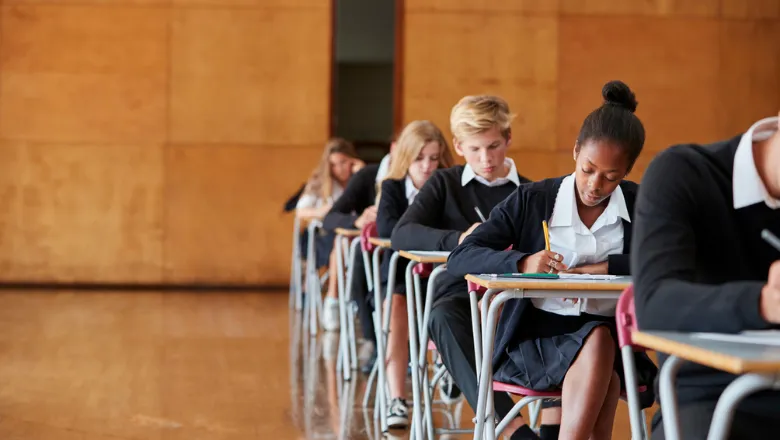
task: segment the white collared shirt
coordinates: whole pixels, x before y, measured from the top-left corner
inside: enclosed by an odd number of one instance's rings
[[[607,206],[590,229],[584,225],[578,214],[575,190],[575,178],[573,174],[564,178],[558,191],[549,227],[550,245],[552,251],[561,254],[564,258],[564,264],[570,267],[599,263],[607,260],[608,255],[622,253],[624,245],[624,230],[622,220],[631,221],[621,187],[617,187],[611,195]],[[609,299],[587,299],[575,303],[570,300],[554,298],[550,299],[531,299],[534,306],[542,310],[561,315],[579,315],[583,313],[606,316],[614,316],[617,301]]]
[[[770,117],[761,120],[752,125],[748,131],[743,135],[737,148],[734,159],[733,178],[733,202],[735,210],[763,202],[772,209],[780,209],[780,201],[769,194],[757,171],[753,154],[753,143],[765,140],[778,131],[779,117]]]
[[[408,201],[408,204],[411,205],[415,197],[419,192],[419,190],[415,186],[411,177],[408,174],[405,178],[405,195]]]
[[[509,158],[505,158],[504,164],[509,170],[508,174],[504,177],[500,177],[491,182],[487,181],[484,177],[476,175],[471,166],[467,164],[464,168],[462,175],[461,182],[462,186],[464,186],[472,180],[476,180],[480,183],[489,187],[494,187],[503,185],[509,182],[515,183],[515,186],[519,186],[520,182],[515,164],[513,160]]]
[[[296,209],[307,208],[318,208],[326,204],[335,202],[344,192],[344,188],[338,183],[334,181],[332,188],[332,193],[331,197],[325,198],[320,198],[313,194],[302,194],[296,205]]]
[[[378,168],[376,177],[375,182],[379,184],[383,181],[389,170],[390,164],[391,156],[388,152],[383,158],[380,163]]]

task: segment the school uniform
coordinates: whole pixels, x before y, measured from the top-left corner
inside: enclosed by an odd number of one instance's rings
[[[404,179],[386,179],[381,184],[381,196],[378,207],[377,218],[377,232],[380,237],[391,237],[394,228],[407,209],[413,202],[419,191],[415,186],[411,178],[407,175]],[[404,295],[406,291],[405,278],[405,270],[409,260],[399,257],[397,265],[393,292]],[[391,253],[386,252],[383,257],[380,275],[381,285],[387,286],[389,267]],[[383,289],[383,294],[387,291]]]
[[[333,206],[323,220],[323,229],[332,233],[337,228],[355,229],[355,222],[365,209],[374,205],[376,197],[376,181],[379,165],[371,164],[364,167],[351,177],[348,184],[340,198],[334,202]],[[358,255],[354,262],[353,276],[351,288],[352,298],[358,305],[358,315],[364,339],[373,341],[375,337],[371,304],[368,299],[372,297],[368,292],[363,259]]]
[[[476,223],[481,221],[474,208],[477,207],[485,215],[529,179],[518,174],[515,164],[511,159],[506,159],[510,170],[506,177],[489,182],[477,175],[469,165],[437,170],[426,183],[397,224],[392,235],[392,248],[399,250],[452,251],[457,247],[460,235]],[[474,354],[467,283],[463,278],[444,271],[437,279],[436,298],[432,308],[429,322],[430,334],[455,382],[462,390],[472,408],[476,408],[477,394]],[[513,405],[510,397],[503,393],[495,393],[495,408],[499,415],[505,415]]]
[[[780,235],[780,200],[770,197],[756,170],[752,149],[753,141],[766,139],[777,130],[778,117],[758,121],[743,135],[709,145],[683,145],[671,147],[658,155],[647,168],[638,198],[632,264],[635,269],[635,300],[640,328],[647,330],[736,333],[741,331],[773,328],[758,311],[761,291],[766,282],[770,265],[780,258],[780,253],[762,240],[760,234],[764,227]],[[677,387],[682,437],[686,439],[705,439],[717,399],[735,375],[686,362],[678,374]],[[730,439],[774,438],[780,430],[780,392],[772,391],[749,396],[738,407]],[[665,438],[659,412],[653,422],[653,439]],[[662,364],[667,357],[659,352],[659,360]]]
[[[327,198],[322,198],[310,193],[302,193],[296,202],[295,209],[318,208],[329,203],[334,203],[341,197],[344,192],[344,188],[337,182],[333,182],[331,196]],[[315,245],[316,253],[315,257],[316,267],[320,268],[328,265],[329,261],[329,256],[332,250],[334,242],[334,234],[320,229],[315,238]],[[308,249],[308,229],[302,231],[300,238],[300,243],[301,249]]]

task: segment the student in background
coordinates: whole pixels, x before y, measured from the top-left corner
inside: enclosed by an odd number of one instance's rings
[[[436,169],[453,166],[453,158],[447,143],[438,127],[428,121],[413,121],[404,128],[398,140],[388,172],[381,184],[380,191],[377,197],[377,230],[380,237],[390,237],[397,222],[420,190]],[[391,401],[388,410],[388,427],[393,428],[401,428],[409,425],[407,404],[405,398],[405,381],[408,362],[408,328],[405,296],[404,269],[406,264],[399,261],[394,293],[388,301],[391,305],[390,331],[387,344],[387,367]],[[381,285],[386,285],[389,267],[389,257],[383,261]]]
[[[505,156],[512,139],[511,126],[512,117],[507,103],[499,96],[465,96],[452,109],[450,123],[456,153],[465,158],[467,165],[437,170],[420,191],[396,225],[391,238],[395,250],[451,251],[481,223],[475,207],[485,214],[516,190],[519,185],[530,181],[518,174],[514,161]],[[431,335],[444,359],[444,363],[459,385],[459,377],[467,373],[461,370],[469,368],[474,384],[467,383],[466,397],[472,407],[476,407],[477,395],[467,284],[464,279],[444,272],[437,279],[436,304],[449,297],[464,298],[457,305],[459,309],[453,319],[462,328],[451,330],[441,321],[443,314],[433,309],[430,323]],[[465,350],[461,355],[470,359],[470,366],[456,365],[461,369],[450,369],[454,364],[446,358],[454,356],[445,344],[451,344],[443,331],[454,331],[459,335],[468,334],[468,341],[460,341],[451,348]],[[502,415],[512,408],[511,398],[507,394],[496,393],[496,407]],[[520,432],[536,436],[526,425]]]
[[[640,328],[646,330],[735,333],[747,330],[780,329],[780,252],[761,239],[763,228],[780,236],[780,114],[757,122],[742,135],[709,145],[679,145],[663,151],[652,161],[644,175],[637,203],[632,260],[634,272],[636,310]],[[691,363],[684,363],[676,380],[681,438],[695,440],[706,439],[717,400],[726,386],[737,377],[730,374]],[[776,438],[780,429],[780,391],[764,391],[748,396],[739,404],[734,415],[729,439],[761,439]],[[660,410],[653,421],[653,439],[665,439]],[[659,361],[664,362],[668,356],[659,353]]]
[[[594,274],[629,275],[631,220],[638,185],[625,179],[643,148],[645,132],[641,122],[634,114],[637,104],[634,95],[624,83],[612,80],[603,87],[604,103],[585,119],[573,149],[575,169],[571,175],[525,184],[491,212],[489,220],[468,236],[449,258],[448,271],[459,278],[471,273],[556,273],[567,271]],[[621,386],[622,365],[618,356],[615,320],[616,300],[520,299],[506,302],[499,321],[493,359],[496,380],[512,383],[537,391],[562,390],[561,439],[610,439]],[[432,319],[442,340],[445,363],[454,372],[469,372],[462,380],[464,389],[476,387],[474,363],[461,354],[473,345],[464,343],[472,334],[462,331],[468,321],[468,297],[454,297],[438,303],[432,312]],[[651,383],[657,369],[643,353],[638,360],[639,375],[645,384]],[[542,222],[548,222],[550,250],[546,249],[546,235]],[[652,405],[652,396],[644,404]]]
[[[366,166],[354,175],[345,189],[341,197],[333,205],[323,219],[323,229],[333,232],[336,228],[355,229],[362,229],[366,224],[376,221],[376,182],[379,166],[374,163]],[[371,307],[369,302],[363,262],[363,258],[356,258],[351,287],[352,298],[358,305],[359,318],[364,338],[369,341],[374,341],[375,337]],[[335,289],[325,297],[323,312],[323,327],[329,331],[335,331],[340,327],[337,291]]]
[[[358,157],[352,144],[342,138],[332,138],[326,145],[319,163],[306,184],[304,189],[297,201],[295,210],[298,217],[323,218],[335,201],[341,196],[351,177],[365,165]],[[328,264],[333,244],[333,236],[329,234],[321,234],[316,237],[316,262],[318,269]],[[328,291],[335,290],[335,277],[331,276]],[[302,237],[302,248],[307,248],[306,231]],[[335,273],[335,265],[330,268],[332,276]]]

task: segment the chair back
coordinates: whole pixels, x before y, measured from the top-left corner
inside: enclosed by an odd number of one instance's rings
[[[361,230],[360,239],[361,248],[363,252],[373,252],[376,246],[370,243],[369,239],[378,237],[377,227],[375,222],[372,222],[365,225],[363,229]]]

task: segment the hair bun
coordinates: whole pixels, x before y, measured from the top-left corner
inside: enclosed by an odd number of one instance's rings
[[[603,105],[613,105],[625,108],[626,109],[633,113],[636,109],[638,104],[635,95],[631,90],[624,82],[618,80],[614,80],[605,84],[602,89],[602,95],[605,101]]]

